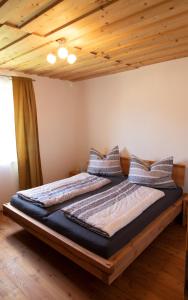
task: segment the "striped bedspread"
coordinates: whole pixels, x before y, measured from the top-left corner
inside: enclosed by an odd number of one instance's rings
[[[105,191],[89,197],[82,200],[69,205],[65,206],[62,210],[67,217],[83,226],[104,236],[109,237],[113,236],[116,232],[128,224],[141,214],[145,210],[156,201],[164,196],[163,192],[159,190],[131,183],[127,179],[119,184]]]
[[[111,182],[109,179],[104,178],[93,175],[89,175],[88,173],[80,173],[80,174],[64,179],[47,184],[34,188],[17,192],[17,195],[25,200],[30,201],[36,204],[40,204],[41,206],[48,207],[65,201],[82,194],[98,189],[103,186]]]

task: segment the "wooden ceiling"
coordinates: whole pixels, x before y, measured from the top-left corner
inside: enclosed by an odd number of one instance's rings
[[[75,81],[128,70],[151,64],[188,56],[188,0],[168,0],[164,1],[158,0],[66,0],[62,1],[54,0],[0,0],[0,71],[7,70],[20,71],[25,73]],[[58,39],[65,39],[69,52],[76,54],[78,58],[76,64],[70,65],[65,61],[59,60],[53,66],[46,62],[46,57],[49,52],[58,50]]]

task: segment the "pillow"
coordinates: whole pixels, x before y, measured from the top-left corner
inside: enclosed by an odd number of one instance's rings
[[[173,157],[169,157],[156,162],[151,165],[148,163],[140,159],[135,156],[132,156],[131,159],[130,165],[129,174],[128,178],[131,183],[135,183],[137,184],[160,188],[175,188],[176,184],[174,182],[171,177],[172,175],[173,161]]]
[[[118,146],[116,146],[105,156],[96,150],[92,148],[90,150],[90,155],[88,169],[87,168],[88,173],[98,175],[115,176],[122,175],[122,172],[120,162],[120,155]]]

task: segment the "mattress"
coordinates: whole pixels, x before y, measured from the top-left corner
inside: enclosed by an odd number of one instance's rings
[[[60,210],[66,203],[47,208],[43,208],[21,199],[17,196],[13,196],[11,200],[12,205],[30,216],[38,220],[59,233],[69,238],[80,245],[105,258],[108,258],[114,254],[124,246],[139,233],[150,223],[166,209],[176,201],[182,194],[182,189],[178,187],[175,189],[161,189],[165,194],[165,196],[146,209],[141,215],[120,230],[110,238],[107,238],[87,229],[65,217],[62,211]],[[96,191],[85,194],[68,201],[69,204],[94,194],[99,193],[121,182],[126,177],[120,176],[111,178],[112,182],[108,185],[103,187]]]

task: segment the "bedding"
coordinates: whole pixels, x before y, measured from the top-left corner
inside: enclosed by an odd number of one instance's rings
[[[114,254],[129,242],[157,217],[164,211],[179,199],[182,194],[182,188],[177,188],[175,189],[163,189],[165,196],[157,201],[149,207],[141,214],[135,219],[127,225],[114,234],[112,237],[108,238],[86,228],[66,217],[64,213],[60,209],[52,213],[42,219],[43,223],[54,230],[79,244],[89,250],[103,257],[108,258]]]
[[[93,148],[91,148],[90,153],[89,163],[87,171],[88,171],[88,173],[97,175],[114,176],[118,176],[122,174],[122,171],[120,161],[120,155],[118,146],[116,146],[105,156]]]
[[[40,221],[45,217],[58,210],[59,210],[65,206],[66,206],[66,201],[61,203],[58,203],[55,205],[48,207],[41,206],[40,203],[34,203],[30,201],[25,200],[22,198],[17,194],[11,197],[11,204],[18,209],[32,217]],[[127,178],[123,176],[121,176],[113,177],[108,177],[109,181],[110,179],[110,183],[94,191],[91,191],[81,195],[75,197],[69,200],[68,201],[69,204],[74,203],[83,199],[83,198],[91,196],[97,194],[110,188],[118,184]]]
[[[127,225],[114,234],[112,237],[108,238],[98,234],[86,228],[66,217],[60,209],[67,205],[67,202],[62,203],[49,207],[42,207],[31,202],[21,199],[17,194],[11,198],[11,204],[18,209],[35,219],[36,219],[50,228],[63,235],[89,250],[105,258],[108,258],[114,254],[123,247],[166,209],[179,199],[182,194],[182,189],[178,187],[174,189],[162,189],[166,196],[157,201],[149,207],[135,219]],[[127,178],[120,176],[115,177],[113,176],[108,178],[112,181],[110,183],[95,191],[90,192],[86,194],[78,196],[68,201],[68,203],[74,203],[87,197],[106,190],[118,184]]]
[[[142,212],[155,202],[164,196],[164,192],[159,190],[130,183],[128,180],[126,180],[106,191],[101,193],[84,199],[75,203],[65,206],[62,210],[68,218],[88,228],[89,229],[107,237],[111,237],[119,230],[128,224],[141,214]]]
[[[106,184],[110,183],[110,179],[99,177],[94,175],[90,175],[87,173],[81,173],[74,176],[47,184],[34,188],[17,192],[20,197],[28,201],[39,204],[42,206],[47,207],[58,204],[73,198],[73,197],[98,189]]]
[[[175,188],[176,186],[171,176],[172,176],[173,162],[173,157],[169,157],[156,162],[150,165],[150,164],[144,161],[133,155],[132,155],[130,163],[129,177],[128,178],[131,183],[134,183],[148,186],[156,188]]]

